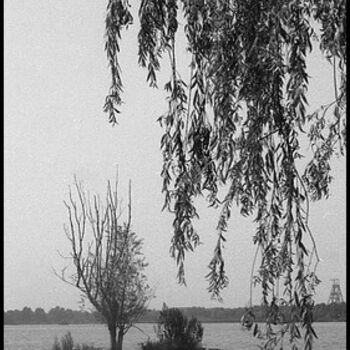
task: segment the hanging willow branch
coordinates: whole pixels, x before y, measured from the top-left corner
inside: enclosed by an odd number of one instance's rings
[[[305,348],[310,350],[315,335],[312,325],[313,290],[318,281],[315,270],[319,260],[314,237],[308,225],[309,199],[317,200],[328,196],[330,180],[330,158],[337,152],[344,153],[346,124],[346,15],[345,0],[278,1],[264,0],[220,0],[216,1],[196,0],[143,0],[140,5],[139,64],[148,70],[147,80],[151,86],[156,86],[161,57],[166,50],[169,54],[172,75],[165,88],[168,94],[168,112],[158,120],[165,131],[160,143],[163,156],[162,176],[165,199],[164,208],[174,213],[174,233],[171,244],[171,254],[179,265],[178,280],[184,284],[184,261],[186,253],[193,250],[199,243],[199,236],[193,225],[193,219],[198,216],[193,199],[205,193],[210,205],[221,210],[217,227],[218,240],[209,267],[208,277],[210,294],[220,299],[220,291],[227,286],[223,244],[227,238],[228,224],[234,204],[243,216],[254,216],[256,230],[253,240],[263,254],[255,281],[262,286],[264,303],[267,309],[266,328],[263,332],[256,324],[253,333],[260,338],[265,350],[282,343],[287,330],[290,335],[289,341],[293,344],[301,336],[296,322],[300,322],[305,331]],[[320,31],[319,48],[333,66],[338,62],[336,74],[341,75],[335,86],[337,99],[326,107],[307,115],[307,96],[309,85],[307,57],[313,48],[312,40],[316,31]],[[191,77],[189,87],[183,82],[176,69],[175,45],[180,7],[185,25],[183,26],[191,59],[189,66]],[[313,153],[302,175],[299,159],[305,155],[300,142],[302,135],[309,137]],[[278,333],[273,331],[282,303],[291,309],[288,327],[283,326]],[[224,184],[227,191],[223,199],[218,197],[218,187]],[[106,42],[112,47],[119,41],[117,35]],[[280,283],[284,284],[283,297],[276,295]],[[308,249],[305,239],[306,235],[312,240],[312,250]],[[315,254],[317,260],[314,269],[310,271],[311,261]],[[125,10],[114,16],[120,22]],[[113,79],[119,80],[116,73]]]

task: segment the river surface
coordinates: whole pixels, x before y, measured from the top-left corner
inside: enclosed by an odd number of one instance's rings
[[[88,325],[26,325],[4,326],[4,350],[51,350],[56,336],[59,340],[68,332],[71,332],[75,344],[85,344],[108,348],[109,344],[108,330],[104,325],[98,324],[90,324]],[[204,330],[203,339],[203,347],[219,348],[225,350],[258,350],[257,342],[250,332],[242,330],[238,323],[203,323]],[[346,350],[346,322],[331,322],[329,323],[315,323],[314,326],[319,339],[316,339],[313,350]],[[136,324],[139,329],[131,328],[125,337],[123,350],[136,350],[140,349],[139,344],[147,340],[148,338],[155,339],[154,324]]]

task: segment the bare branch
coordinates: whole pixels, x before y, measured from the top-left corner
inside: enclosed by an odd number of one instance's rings
[[[55,271],[55,275],[65,282],[78,288],[108,323],[110,329],[117,327],[124,334],[133,322],[139,318],[144,311],[146,302],[149,298],[149,287],[142,272],[146,265],[141,257],[141,246],[142,240],[138,239],[135,233],[131,231],[131,181],[129,181],[129,197],[127,219],[121,226],[118,222],[122,211],[118,212],[120,205],[117,189],[118,175],[115,184],[116,188],[112,189],[111,181],[107,183],[106,201],[102,204],[100,198],[96,195],[91,196],[85,193],[81,184],[75,176],[74,181],[74,193],[69,187],[68,200],[63,202],[67,210],[68,223],[63,228],[71,247],[70,257],[62,257],[66,259],[72,259],[75,273],[69,276],[65,275],[67,266],[59,274]]]

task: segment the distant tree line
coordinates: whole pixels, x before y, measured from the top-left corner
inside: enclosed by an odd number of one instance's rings
[[[193,307],[188,308],[178,308],[183,312],[185,316],[189,317],[194,316],[201,322],[205,323],[208,322],[239,322],[246,311],[246,308],[242,307],[238,308],[215,308]],[[321,303],[314,306],[314,314],[313,314],[315,322],[346,322],[346,303],[330,304]],[[266,319],[266,315],[268,311],[265,306],[253,306],[253,310],[256,318],[256,322],[264,322]],[[281,311],[284,316],[283,321],[289,321],[290,312],[289,312],[287,307],[281,307]]]
[[[21,310],[10,310],[4,313],[4,324],[12,325],[21,324],[77,324],[100,323],[99,317],[97,312],[80,311],[62,308],[62,307],[57,306],[53,308],[46,313],[41,307],[37,308],[33,311],[30,307],[25,307]]]
[[[30,307],[25,307],[21,310],[11,310],[4,312],[4,325],[34,324],[81,324],[102,323],[100,316],[97,312],[81,311],[67,309],[57,306],[46,313],[42,308],[37,308],[33,311]],[[240,322],[241,317],[245,314],[246,309],[242,307],[238,308],[220,308],[189,307],[185,308],[179,308],[186,317],[195,317],[202,322]],[[328,305],[324,303],[315,305],[314,311],[314,322],[346,322],[346,303],[332,304]],[[159,310],[147,310],[143,316],[139,320],[140,323],[156,323],[159,316]],[[266,317],[266,308],[259,306],[254,306],[254,311],[257,322],[263,322]],[[282,308],[282,313],[285,317],[284,321],[288,321],[288,310]]]

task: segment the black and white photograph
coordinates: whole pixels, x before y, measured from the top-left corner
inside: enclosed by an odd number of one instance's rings
[[[347,14],[344,0],[4,0],[4,287],[4,350],[346,350],[346,339],[346,78]]]

